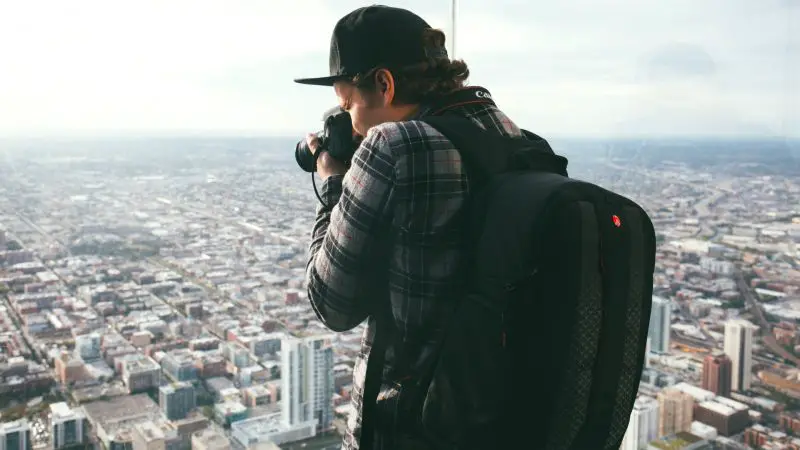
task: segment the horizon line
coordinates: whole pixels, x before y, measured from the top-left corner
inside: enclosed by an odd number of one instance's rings
[[[91,133],[59,133],[36,135],[0,135],[0,142],[29,141],[84,140],[88,141],[97,140],[126,140],[149,139],[275,139],[300,140],[306,133],[272,133],[249,131],[224,131],[214,132],[192,131],[149,131],[147,132],[113,132]],[[548,140],[554,139],[585,140],[698,140],[742,141],[761,140],[782,141],[791,142],[796,141],[800,142],[800,136],[788,136],[757,134],[618,134],[583,134],[577,133],[569,134],[553,133],[546,135],[538,134]]]

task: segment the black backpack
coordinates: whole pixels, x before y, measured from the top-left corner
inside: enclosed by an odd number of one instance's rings
[[[545,139],[525,131],[528,139],[510,138],[483,130],[465,118],[444,115],[422,119],[445,135],[459,150],[472,187],[468,208],[472,254],[464,292],[448,325],[434,369],[421,384],[427,387],[420,419],[423,431],[437,449],[539,449],[556,450],[619,449],[628,425],[643,368],[652,297],[655,250],[654,226],[645,211],[631,200],[590,183],[567,177],[567,159],[554,153]]]

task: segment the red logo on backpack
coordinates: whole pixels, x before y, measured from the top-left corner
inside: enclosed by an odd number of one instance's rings
[[[612,218],[613,223],[617,228],[621,227],[621,220],[618,215],[613,215]]]

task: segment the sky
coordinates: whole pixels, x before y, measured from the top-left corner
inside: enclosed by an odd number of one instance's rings
[[[0,0],[0,137],[21,137],[180,134],[297,136],[321,128],[321,113],[337,103],[332,88],[294,84],[295,77],[328,75],[328,50],[333,26],[342,15],[373,2],[346,0],[50,0]],[[604,137],[613,136],[741,136],[800,137],[800,0],[566,0],[559,2],[520,0],[459,0],[457,10],[456,58],[464,59],[471,69],[470,84],[488,88],[501,109],[522,127],[544,136]],[[383,3],[413,10],[452,39],[450,0],[408,0]]]

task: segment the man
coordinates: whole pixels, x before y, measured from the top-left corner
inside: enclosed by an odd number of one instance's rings
[[[320,195],[331,210],[318,206],[307,269],[309,299],[319,319],[333,331],[347,331],[369,320],[362,342],[362,351],[355,364],[352,399],[356,412],[348,419],[344,449],[432,449],[415,422],[424,388],[415,384],[433,361],[433,352],[460,285],[459,272],[464,258],[462,207],[469,193],[469,182],[456,147],[435,129],[415,119],[434,113],[443,98],[463,88],[469,72],[463,61],[449,61],[442,31],[432,29],[423,19],[406,10],[373,5],[353,11],[336,23],[331,43],[329,77],[294,80],[300,83],[334,87],[342,107],[350,113],[355,131],[364,138],[348,166],[323,152],[317,159],[317,173],[323,180]],[[520,129],[491,103],[473,101],[449,109],[486,129],[509,136],[522,136]],[[308,136],[309,148],[316,151],[316,138]]]

